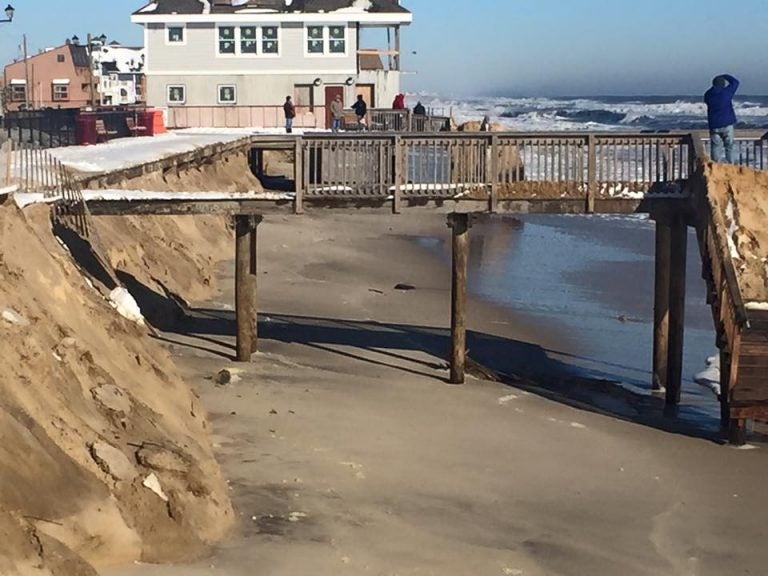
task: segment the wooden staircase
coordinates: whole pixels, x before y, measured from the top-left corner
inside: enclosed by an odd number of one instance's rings
[[[750,309],[743,300],[727,237],[727,227],[724,216],[711,200],[704,175],[706,156],[702,156],[692,180],[693,200],[695,204],[695,224],[703,265],[703,277],[707,285],[707,300],[711,307],[721,356],[721,403],[722,425],[728,432],[729,442],[740,445],[746,441],[747,420],[768,418],[768,310]]]

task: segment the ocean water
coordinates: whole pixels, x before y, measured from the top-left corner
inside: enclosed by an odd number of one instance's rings
[[[529,215],[517,217],[491,217],[472,227],[469,290],[475,296],[494,303],[557,332],[561,349],[546,351],[556,370],[567,370],[596,379],[614,381],[639,393],[649,393],[652,375],[654,255],[654,224],[644,216],[561,216]],[[479,119],[486,115],[516,131],[632,130],[665,131],[706,129],[706,109],[701,97],[495,98],[454,99],[423,94],[409,96],[436,110],[452,113],[458,122]],[[719,404],[711,391],[694,384],[693,376],[705,368],[706,359],[716,353],[712,315],[705,301],[705,291],[695,234],[691,231],[689,241],[683,403],[691,413],[712,422],[719,416]],[[768,96],[737,97],[735,105],[741,128],[768,129]],[[424,240],[447,257],[448,246],[441,240]]]
[[[429,94],[411,94],[408,99],[409,105],[414,105],[419,100],[437,113],[453,114],[458,122],[482,119],[485,115],[511,129],[518,131],[557,131],[594,130],[598,131],[647,130],[656,131],[706,129],[706,110],[702,96],[653,96],[631,97],[618,96],[577,98],[545,98],[480,97],[459,99]],[[768,96],[736,96],[735,106],[740,128],[768,129]]]

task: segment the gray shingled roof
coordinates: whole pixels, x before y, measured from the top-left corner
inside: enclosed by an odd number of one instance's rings
[[[259,8],[270,9],[282,12],[307,12],[311,13],[330,12],[343,8],[351,7],[355,0],[293,0],[291,7],[286,7],[284,0],[250,0],[247,5],[235,6],[211,0],[211,14],[223,14],[234,13],[244,8]],[[150,12],[143,12],[141,8],[133,14],[140,15],[187,14],[203,14],[203,3],[198,0],[156,0],[146,5],[154,3],[158,5],[156,9]],[[395,0],[371,0],[373,6],[369,9],[369,13],[408,13],[409,11],[403,7]]]
[[[82,45],[69,44],[72,60],[75,67],[86,68],[90,68],[89,56],[86,47]]]

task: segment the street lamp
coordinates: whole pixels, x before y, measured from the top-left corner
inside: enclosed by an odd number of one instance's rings
[[[0,22],[11,22],[13,19],[13,15],[14,17],[15,10],[13,6],[9,4],[5,9],[5,15],[8,17],[5,19],[0,19]]]

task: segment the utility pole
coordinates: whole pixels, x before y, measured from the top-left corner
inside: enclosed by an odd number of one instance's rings
[[[23,36],[23,53],[24,57],[25,77],[25,108],[28,109],[30,108],[30,78],[28,58],[27,45],[27,38],[25,33]]]
[[[87,43],[86,47],[88,56],[89,70],[90,98],[90,106],[93,107],[95,106],[95,96],[94,81],[93,66],[92,49],[92,45],[93,39],[91,33],[87,33]]]

